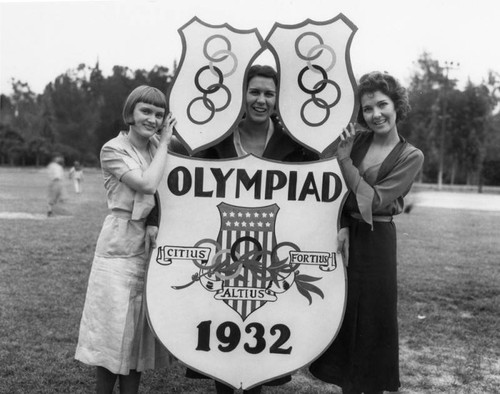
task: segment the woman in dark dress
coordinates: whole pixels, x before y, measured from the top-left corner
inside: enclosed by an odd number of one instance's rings
[[[229,136],[214,146],[196,155],[207,159],[220,159],[233,158],[251,154],[260,157],[287,162],[299,162],[314,161],[319,159],[317,154],[307,149],[292,139],[284,130],[275,113],[275,108],[278,84],[277,72],[269,66],[254,65],[249,70],[246,81],[245,116]],[[215,384],[217,393],[222,394],[235,392],[232,388],[216,380]],[[265,383],[266,386],[275,386],[285,384],[291,380],[290,375]],[[189,369],[185,372],[187,377],[196,378],[205,378],[207,377]],[[262,384],[243,392],[253,394],[260,393],[262,389]]]
[[[380,393],[384,391],[397,391],[400,386],[397,309],[397,276],[396,229],[392,217],[402,212],[404,207],[404,199],[422,166],[424,158],[422,152],[408,143],[398,134],[397,123],[405,118],[410,108],[406,91],[395,78],[386,73],[375,72],[364,75],[360,80],[357,95],[360,105],[357,122],[369,130],[357,131],[352,124],[343,132],[337,153],[340,166],[349,190],[342,214],[342,227],[339,233],[339,244],[343,244],[347,264],[348,290],[346,312],[338,335],[330,347],[310,367],[311,374],[322,380],[340,386],[345,394]]]

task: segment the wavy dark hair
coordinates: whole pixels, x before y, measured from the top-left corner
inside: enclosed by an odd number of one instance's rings
[[[379,91],[391,98],[394,104],[396,112],[396,121],[399,122],[405,120],[411,109],[409,102],[407,91],[396,78],[387,73],[383,73],[378,71],[374,71],[366,74],[361,77],[357,88],[357,98],[360,103],[363,95],[373,93]],[[360,106],[357,117],[357,122],[364,127],[368,127],[363,116],[363,108]]]
[[[257,76],[268,78],[272,79],[274,82],[277,89],[278,85],[278,78],[276,70],[270,66],[266,65],[252,65],[248,71],[246,78],[246,89],[251,79]]]

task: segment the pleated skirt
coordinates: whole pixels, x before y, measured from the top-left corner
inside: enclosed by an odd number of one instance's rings
[[[340,386],[346,390],[363,391],[397,391],[400,386],[399,373],[399,357],[397,307],[397,244],[395,223],[391,222],[374,222],[374,230],[364,222],[355,220],[350,227],[350,256],[347,270],[348,288],[346,310],[340,331],[332,344],[310,367],[311,374],[322,380]]]
[[[142,371],[167,366],[171,362],[171,357],[164,347],[156,340],[148,324],[144,296],[144,285],[146,262],[143,255],[132,257],[103,257],[95,255],[93,262],[80,326],[78,343],[75,358],[86,364],[103,367],[116,374],[128,375],[130,370]]]

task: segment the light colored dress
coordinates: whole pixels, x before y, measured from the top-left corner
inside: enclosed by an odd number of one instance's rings
[[[48,176],[50,181],[48,188],[48,202],[50,206],[57,204],[63,197],[64,193],[62,180],[64,176],[64,169],[59,163],[55,162],[51,162],[47,167]]]
[[[154,196],[138,193],[120,181],[123,175],[129,171],[140,168],[146,169],[149,165],[139,152],[130,144],[126,132],[121,132],[118,136],[106,143],[101,150],[101,163],[110,214],[106,217],[98,239],[88,285],[85,303],[80,326],[79,337],[75,358],[86,364],[103,367],[116,374],[128,375],[130,370],[142,371],[165,366],[169,363],[169,354],[155,338],[148,324],[144,299],[144,281],[148,262],[145,250],[145,219],[154,206]],[[151,139],[150,144],[150,155],[154,155],[158,141]]]

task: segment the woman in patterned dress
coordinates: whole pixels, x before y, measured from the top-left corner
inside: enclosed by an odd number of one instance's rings
[[[146,218],[155,204],[154,196],[167,162],[167,151],[175,121],[171,114],[167,114],[167,102],[164,94],[155,87],[141,86],[131,92],[124,104],[123,117],[129,127],[129,131],[123,131],[103,146],[100,156],[109,213],[105,220],[96,245],[81,322],[75,358],[86,364],[97,367],[97,393],[112,393],[118,379],[121,393],[137,393],[140,381],[141,371],[168,365],[169,355],[156,340],[147,323],[144,299],[144,281],[148,259],[148,252],[145,245]]]

